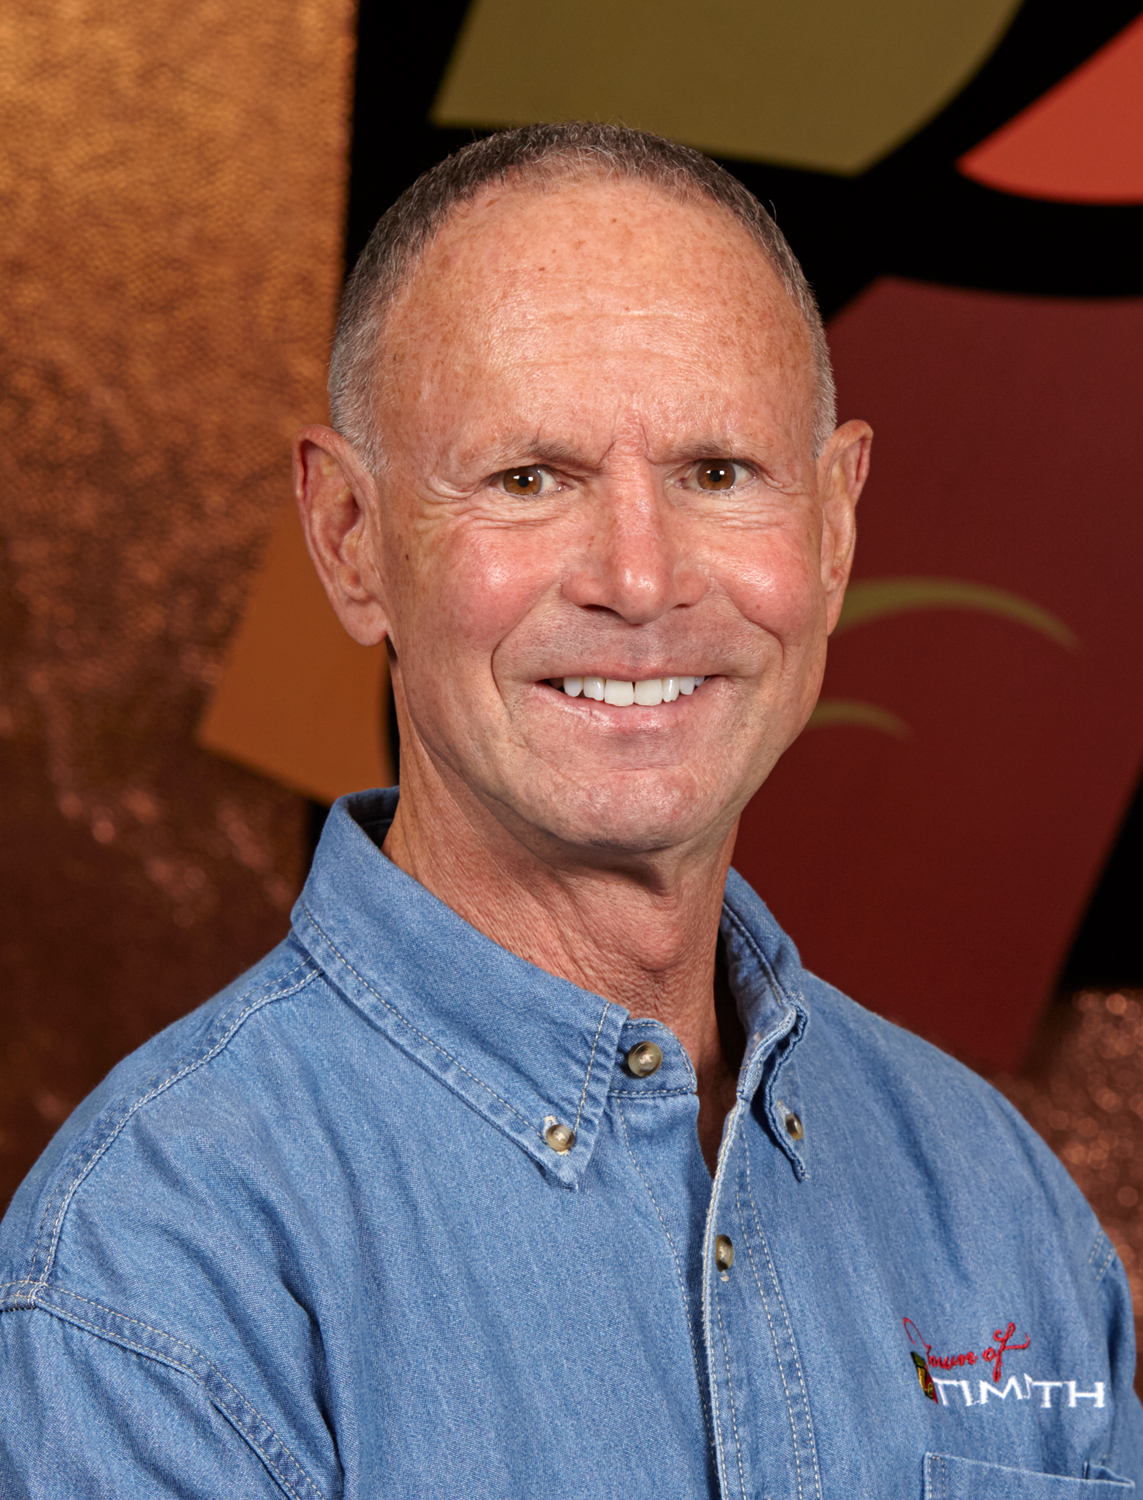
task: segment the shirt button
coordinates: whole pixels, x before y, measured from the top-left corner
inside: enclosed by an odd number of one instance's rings
[[[544,1132],[544,1138],[549,1147],[559,1154],[565,1154],[572,1149],[576,1140],[575,1132],[568,1126],[553,1120],[547,1126]]]
[[[789,1136],[795,1141],[803,1139],[804,1129],[798,1114],[789,1110],[785,1115],[784,1123]]]
[[[730,1270],[734,1261],[734,1248],[731,1240],[727,1236],[720,1234],[715,1238],[715,1263],[719,1270],[724,1274]]]
[[[637,1077],[646,1077],[655,1073],[662,1064],[663,1056],[661,1048],[652,1041],[642,1041],[634,1046],[627,1054],[627,1067]]]

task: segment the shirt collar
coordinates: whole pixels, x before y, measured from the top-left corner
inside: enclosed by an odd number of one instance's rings
[[[720,930],[726,947],[729,980],[747,1040],[737,1088],[738,1098],[750,1103],[762,1084],[764,1108],[773,1137],[791,1161],[799,1181],[806,1176],[804,1129],[793,1135],[788,1122],[792,1112],[802,1124],[795,1069],[789,1066],[790,1056],[808,1028],[809,1016],[804,994],[805,973],[795,946],[751,887],[733,869],[728,872]]]
[[[483,935],[380,853],[396,808],[397,789],[340,798],[329,814],[308,880],[293,911],[294,933],[340,993],[378,1030],[526,1151],[550,1179],[570,1188],[578,1185],[593,1148],[616,1063],[620,1035],[629,1012],[525,961]],[[748,1039],[738,1093],[750,1098],[767,1071],[766,1060],[783,1056],[803,1033],[806,1015],[799,988],[800,965],[795,951],[751,889],[732,871],[722,918],[731,979]],[[550,1147],[544,1133],[555,1122],[574,1130],[575,1144],[563,1155]]]

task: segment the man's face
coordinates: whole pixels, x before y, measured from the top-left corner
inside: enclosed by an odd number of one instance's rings
[[[743,806],[805,723],[819,692],[827,634],[840,607],[853,497],[831,491],[812,455],[813,384],[807,330],[748,234],[717,208],[678,202],[644,185],[588,177],[546,191],[525,187],[489,191],[445,226],[394,308],[386,330],[386,370],[378,414],[386,466],[368,531],[402,713],[402,759],[423,756],[459,800],[471,798],[524,841],[613,855],[723,842]],[[702,677],[696,691],[653,706],[622,706],[562,691],[561,682],[595,677],[619,684]]]

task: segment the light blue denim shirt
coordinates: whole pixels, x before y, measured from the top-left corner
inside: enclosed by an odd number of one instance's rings
[[[699,1150],[694,1071],[674,1034],[528,964],[479,934],[378,852],[396,801],[393,792],[357,795],[335,806],[286,942],[227,991],[129,1057],[69,1119],[17,1195],[0,1231],[0,1494],[42,1497],[410,1497],[755,1497],[759,1500],[1074,1500],[1127,1494],[1143,1472],[1143,1416],[1131,1388],[1135,1348],[1125,1277],[1111,1245],[1055,1158],[1000,1097],[960,1066],[814,979],[754,893],[731,874],[721,927],[748,1046],[713,1185]],[[662,1050],[661,1067],[637,1077],[627,1054],[649,1040]]]

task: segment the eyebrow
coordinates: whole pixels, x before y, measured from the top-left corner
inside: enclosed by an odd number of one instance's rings
[[[488,456],[488,462],[503,468],[511,464],[596,469],[606,456],[606,451],[597,457],[588,457],[580,445],[554,437],[543,439],[534,435],[497,446],[496,451]],[[758,438],[748,442],[740,433],[710,432],[690,438],[669,450],[667,456],[657,461],[667,463],[696,462],[706,458],[727,458],[753,456],[757,462],[760,458]]]
[[[671,461],[696,461],[706,458],[723,458],[740,457],[756,451],[759,446],[757,437],[752,441],[746,440],[741,434],[722,432],[705,434],[695,439],[691,439],[674,450]]]

